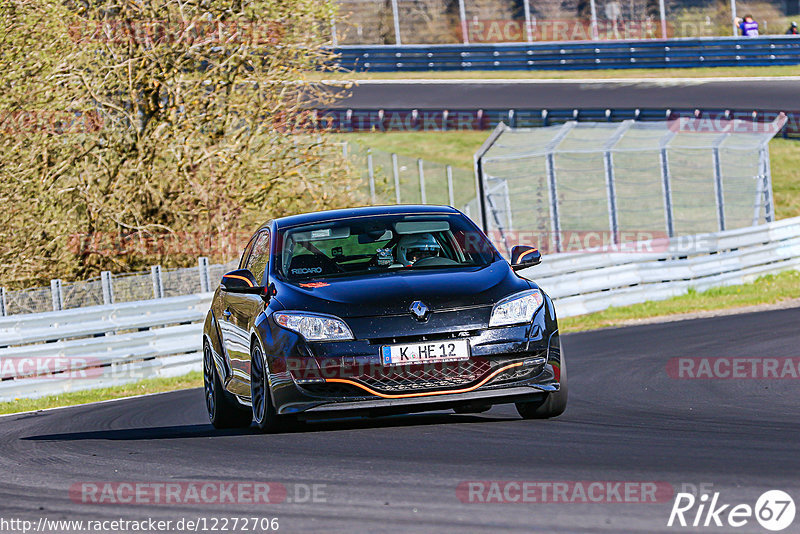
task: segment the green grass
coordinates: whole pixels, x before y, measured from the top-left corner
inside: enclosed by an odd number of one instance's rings
[[[33,399],[24,398],[9,402],[0,402],[0,414],[18,413],[57,407],[70,406],[125,397],[199,387],[203,385],[202,372],[193,372],[183,376],[171,378],[153,378],[121,386],[73,392]]]
[[[649,78],[700,78],[800,76],[800,66],[769,66],[767,67],[720,67],[676,69],[612,69],[588,71],[563,71],[549,70],[513,71],[496,70],[484,71],[428,71],[406,72],[361,72],[339,73],[314,73],[309,76],[309,80],[393,80],[416,79],[544,79],[582,79]]]
[[[781,219],[800,215],[800,141],[795,140],[773,139],[769,145],[771,169],[776,210],[776,218]]]
[[[763,276],[748,284],[713,288],[703,292],[691,290],[684,295],[661,301],[651,301],[624,307],[613,307],[600,312],[573,317],[559,318],[559,327],[562,332],[572,332],[616,326],[631,320],[703,311],[716,310],[764,304],[772,304],[791,299],[800,298],[800,271],[788,271],[779,274]]]

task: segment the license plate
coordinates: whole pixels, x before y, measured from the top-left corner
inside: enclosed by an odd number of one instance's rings
[[[436,341],[399,345],[383,346],[381,350],[382,362],[384,366],[400,365],[418,363],[438,363],[465,360],[469,359],[469,345],[467,340],[455,340]]]

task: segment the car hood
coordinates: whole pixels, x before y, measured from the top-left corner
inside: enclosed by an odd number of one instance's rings
[[[490,306],[509,294],[530,288],[531,284],[517,276],[506,262],[501,260],[484,267],[448,269],[436,269],[412,271],[392,271],[375,275],[340,278],[332,278],[291,283],[283,282],[276,284],[276,298],[285,309],[323,313],[344,317],[359,317],[408,314],[411,303],[418,300],[423,302],[433,311],[478,306]]]

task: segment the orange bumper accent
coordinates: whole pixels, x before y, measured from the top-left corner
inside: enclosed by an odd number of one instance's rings
[[[348,379],[341,379],[335,378],[325,379],[325,383],[340,383],[349,384],[360,388],[374,395],[388,399],[396,399],[450,394],[465,393],[475,390],[485,384],[500,373],[509,369],[523,365],[523,362],[517,362],[500,368],[494,371],[478,383],[470,387],[454,390],[400,394],[386,394],[380,393],[364,385]]]

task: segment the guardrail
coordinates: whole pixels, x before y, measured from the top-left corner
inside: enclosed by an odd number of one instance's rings
[[[209,308],[212,292],[191,295],[34,314],[26,314],[0,318],[0,402],[23,397],[37,397],[81,390],[118,385],[158,376],[179,376],[193,370],[200,370],[202,361],[201,346],[202,322]]]
[[[194,295],[0,318],[0,401],[116,385],[156,376],[174,376],[201,369],[201,322],[210,304],[211,292]],[[521,272],[535,281],[553,297],[561,318],[652,300],[660,300],[685,293],[690,288],[701,290],[716,286],[745,283],[761,275],[800,268],[800,217],[757,226],[722,232],[626,244],[616,253],[577,252],[546,255],[542,264]]]
[[[399,71],[451,70],[581,70],[639,68],[686,68],[732,66],[767,66],[800,64],[800,39],[794,35],[752,38],[726,37],[683,39],[619,41],[598,42],[594,41],[514,44],[432,45],[406,45],[340,46],[331,50],[339,55],[334,66],[343,70],[384,72]]]
[[[695,109],[660,108],[586,108],[462,109],[324,109],[316,110],[316,123],[319,127],[338,132],[440,131],[492,130],[501,122],[513,128],[528,128],[562,124],[567,121],[590,122],[619,122],[627,120],[648,121],[664,121],[685,117],[724,120],[738,119],[759,122],[772,122],[781,111],[769,110]],[[800,135],[800,112],[785,111],[787,121],[780,135],[786,138]]]
[[[618,252],[596,253],[577,252],[547,255],[540,266],[525,270],[522,274],[534,280],[556,301],[557,312],[564,317],[600,311],[613,306],[623,306],[653,300],[661,300],[686,293],[691,288],[702,291],[712,287],[746,283],[762,275],[800,268],[800,217],[755,226],[722,232],[626,244]]]

